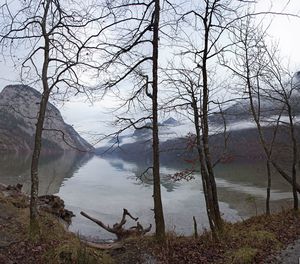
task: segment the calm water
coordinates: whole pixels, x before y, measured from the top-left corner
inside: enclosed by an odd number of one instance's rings
[[[76,215],[70,229],[83,235],[99,239],[111,239],[115,237],[80,215],[80,211],[84,211],[110,225],[119,221],[123,208],[127,208],[134,216],[138,216],[142,225],[147,226],[154,222],[152,210],[153,206],[151,177],[144,176],[142,180],[137,178],[146,169],[136,164],[127,163],[121,160],[108,160],[95,156],[83,156],[71,153],[58,156],[51,156],[43,157],[40,164],[40,194],[57,194],[64,199],[67,208],[73,211]],[[265,189],[266,181],[264,164],[255,163],[250,164],[235,163],[219,165],[216,169],[217,184],[221,210],[224,218],[230,221],[236,221],[256,214],[256,210],[260,213],[264,211],[266,193]],[[192,234],[192,216],[196,217],[200,229],[208,226],[200,176],[196,174],[195,179],[188,182],[184,181],[175,183],[163,175],[176,172],[173,168],[162,167],[162,193],[166,224],[169,230],[188,235]],[[0,159],[0,182],[6,184],[24,183],[24,192],[29,192],[30,180],[30,156],[2,155]],[[288,206],[292,198],[290,186],[276,174],[273,179],[272,208],[276,210]],[[128,221],[128,226],[135,223]]]

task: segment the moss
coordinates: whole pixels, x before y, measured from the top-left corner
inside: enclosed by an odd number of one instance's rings
[[[237,224],[227,225],[223,234],[222,239],[224,248],[226,248],[226,243],[230,242],[234,247],[227,250],[224,256],[227,263],[237,263],[241,264],[246,263],[253,263],[255,257],[258,253],[269,250],[269,249],[276,250],[280,249],[281,245],[280,241],[276,237],[276,235],[272,232],[264,230],[264,227],[260,224],[256,224],[256,223],[246,228],[245,226]]]
[[[264,249],[270,247],[275,249],[279,249],[281,245],[280,241],[277,239],[275,234],[269,231],[265,231],[264,225],[256,224],[250,227],[246,228],[237,224],[232,225],[227,225],[223,234],[222,235],[222,241],[235,241],[238,245],[243,246],[247,246],[259,249]]]
[[[227,263],[238,264],[250,264],[254,262],[254,259],[258,251],[257,249],[249,247],[243,247],[239,249],[231,254],[231,256],[229,256],[229,262]]]
[[[256,248],[260,248],[272,245],[273,248],[279,248],[281,244],[276,238],[275,234],[267,231],[260,230],[258,231],[253,231],[249,232],[247,238],[245,239],[248,244],[256,245],[255,246]]]
[[[104,251],[99,250],[91,248],[82,243],[80,239],[74,234],[67,231],[62,223],[56,217],[51,215],[47,213],[43,213],[40,220],[41,226],[41,243],[53,243],[56,245],[48,250],[45,254],[45,263],[53,264],[56,263],[62,263],[69,264],[67,263],[88,264],[96,264],[100,263],[105,264],[109,264],[113,263],[109,255]]]

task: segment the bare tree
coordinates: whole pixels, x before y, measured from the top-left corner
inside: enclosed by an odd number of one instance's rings
[[[165,84],[174,92],[170,94],[169,100],[164,108],[168,111],[175,111],[187,118],[193,123],[195,133],[191,135],[189,146],[196,149],[196,153],[197,158],[193,160],[192,165],[195,166],[196,160],[200,165],[200,173],[202,178],[203,192],[206,203],[206,208],[210,226],[216,237],[218,232],[222,229],[217,229],[216,224],[215,206],[213,197],[214,195],[211,189],[211,183],[209,173],[207,168],[206,159],[203,146],[202,102],[202,78],[199,67],[190,69],[189,66],[182,64],[178,68],[174,65],[165,71]],[[223,139],[216,144],[215,143],[209,143],[209,152],[215,154],[209,156],[212,172],[215,166],[227,155],[227,146],[230,134],[227,130],[227,123],[222,108],[227,102],[225,101],[221,103],[217,100],[215,101],[211,100],[209,109],[207,114],[207,118],[213,117],[216,119],[213,130],[210,129],[208,137],[209,141],[214,136]],[[210,93],[216,93],[220,92],[218,84],[210,84]],[[219,219],[220,223],[223,220]],[[221,88],[223,91],[224,87]]]
[[[262,130],[262,125],[263,119],[261,108],[262,103],[261,98],[263,96],[261,84],[261,77],[263,76],[265,68],[268,63],[268,60],[265,56],[265,47],[264,38],[265,32],[260,32],[257,27],[251,27],[250,22],[253,19],[249,16],[237,22],[238,26],[236,28],[232,28],[232,32],[233,36],[232,40],[235,45],[232,49],[233,62],[234,66],[226,62],[223,57],[221,64],[230,69],[237,78],[241,79],[242,90],[247,96],[250,106],[250,110],[258,130],[260,142],[263,148],[266,158],[267,177],[268,181],[267,188],[266,209],[266,213],[270,215],[270,201],[271,179],[271,158],[273,150],[274,140],[275,142],[278,126],[278,124],[281,114],[279,114],[270,145],[266,140]]]
[[[291,142],[291,146],[292,158],[291,167],[292,181],[289,180],[292,185],[293,198],[294,204],[293,206],[295,211],[297,211],[299,207],[298,195],[297,190],[299,193],[299,187],[297,183],[297,178],[298,148],[298,144],[296,136],[296,130],[295,109],[297,105],[294,101],[299,99],[298,89],[298,85],[294,78],[294,76],[287,67],[285,67],[282,61],[279,57],[272,54],[268,53],[270,60],[270,64],[268,65],[268,69],[272,75],[272,79],[268,79],[268,83],[270,87],[267,94],[270,98],[284,107],[284,113],[287,117],[288,121],[286,122],[282,121],[281,124],[288,128],[289,133]],[[279,162],[272,161],[272,163],[275,168],[284,178],[289,179],[288,174],[278,163]]]
[[[190,72],[194,72],[198,77],[195,82],[188,84],[188,89],[186,90],[189,95],[190,104],[193,114],[196,138],[196,143],[200,165],[204,195],[205,197],[207,212],[211,229],[215,237],[223,229],[223,224],[219,207],[214,171],[214,165],[211,156],[211,147],[209,137],[210,130],[209,125],[209,112],[212,105],[213,88],[212,83],[215,76],[212,65],[216,65],[216,56],[227,49],[229,44],[225,43],[221,45],[221,41],[226,32],[233,22],[238,18],[243,7],[242,2],[237,4],[233,1],[224,1],[212,0],[201,3],[195,3],[190,10],[181,15],[179,22],[188,25],[192,32],[185,30],[183,33],[182,41],[178,48],[191,66]],[[183,74],[181,78],[187,78]]]
[[[160,171],[159,148],[158,121],[158,58],[159,32],[160,10],[160,0],[155,0],[155,5],[153,23],[153,38],[152,42],[153,48],[153,54],[152,77],[153,81],[152,86],[152,93],[151,97],[152,101],[152,126],[153,150],[153,169],[154,189],[153,193],[154,197],[155,219],[156,225],[156,236],[161,239],[164,239],[165,233],[165,227],[163,211],[161,198],[160,181]]]
[[[7,0],[1,7],[1,24],[0,41],[3,53],[9,51],[12,59],[15,63],[20,65],[21,78],[24,83],[37,86],[42,88],[42,95],[39,104],[39,111],[37,115],[37,119],[31,167],[31,189],[30,212],[30,229],[32,235],[38,235],[39,232],[37,203],[38,199],[38,186],[39,182],[38,173],[38,167],[42,143],[42,135],[48,101],[55,94],[62,95],[64,98],[71,93],[76,94],[80,93],[87,94],[88,92],[87,87],[84,82],[80,82],[81,74],[88,68],[95,68],[95,63],[89,56],[90,52],[88,44],[91,38],[85,35],[85,30],[92,26],[93,23],[99,23],[100,18],[93,19],[90,15],[92,8],[86,8],[80,1],[70,1],[48,0],[44,1],[36,0],[20,1],[14,4]]]
[[[158,77],[159,57],[160,23],[161,5],[160,0],[142,1],[111,1],[109,5],[112,13],[115,13],[114,29],[120,33],[108,40],[107,51],[107,62],[101,69],[106,71],[108,77],[105,86],[106,91],[110,91],[115,90],[122,102],[121,109],[126,109],[121,115],[117,117],[118,124],[125,126],[116,133],[117,142],[119,133],[124,131],[124,129],[132,127],[136,129],[150,129],[152,133],[152,160],[153,186],[154,214],[156,230],[156,237],[160,240],[164,240],[165,236],[165,225],[161,195],[160,176],[159,146],[158,123],[158,97],[159,85]],[[133,84],[133,89],[119,88],[120,84],[127,85],[130,80]],[[128,113],[132,110],[136,113],[136,117]],[[141,116],[142,111],[146,111],[146,116]],[[127,95],[122,97],[122,93]],[[152,121],[147,124],[147,120]]]
[[[254,24],[253,19],[250,15],[237,22],[237,27],[232,27],[232,39],[234,46],[228,59],[221,58],[221,64],[230,70],[233,74],[240,82],[239,86],[249,102],[250,111],[257,128],[260,142],[264,152],[266,160],[267,176],[267,186],[266,213],[270,214],[271,167],[273,165],[282,176],[293,185],[294,201],[294,208],[297,208],[297,184],[295,178],[296,171],[294,168],[296,164],[297,150],[297,146],[294,129],[294,124],[292,114],[292,108],[290,104],[290,99],[293,88],[289,89],[286,83],[285,85],[283,79],[290,79],[290,77],[286,78],[287,74],[283,71],[282,62],[278,60],[277,47],[269,48],[266,42],[267,35],[266,30]],[[284,114],[288,114],[291,140],[296,147],[293,151],[293,172],[292,177],[289,177],[274,159],[273,154],[276,143],[276,138],[281,124],[281,119]],[[264,127],[270,127],[274,130],[270,139],[266,138],[264,131]],[[264,105],[272,104],[273,114],[272,120],[270,120],[270,114]]]

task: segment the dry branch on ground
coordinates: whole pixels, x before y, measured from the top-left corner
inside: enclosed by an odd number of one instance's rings
[[[128,210],[124,208],[122,218],[120,222],[115,224],[111,227],[108,225],[106,225],[101,221],[97,219],[90,216],[84,212],[81,212],[80,214],[94,222],[107,231],[116,235],[118,240],[120,240],[133,236],[142,236],[149,232],[150,231],[152,226],[151,223],[148,228],[144,229],[142,225],[138,222],[138,218],[134,218],[128,211]],[[128,216],[132,219],[137,222],[135,226],[130,227],[129,229],[125,229],[124,226],[126,222],[126,216]]]

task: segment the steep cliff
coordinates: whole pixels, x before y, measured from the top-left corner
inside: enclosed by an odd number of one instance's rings
[[[37,117],[41,95],[38,91],[28,86],[22,85],[9,85],[4,88],[0,94],[0,151],[29,151],[33,148],[35,127],[37,121]],[[58,109],[53,104],[49,103],[47,109],[43,135],[43,151],[56,152],[77,149],[83,151],[87,151],[94,148],[76,132],[73,127],[65,123]]]

